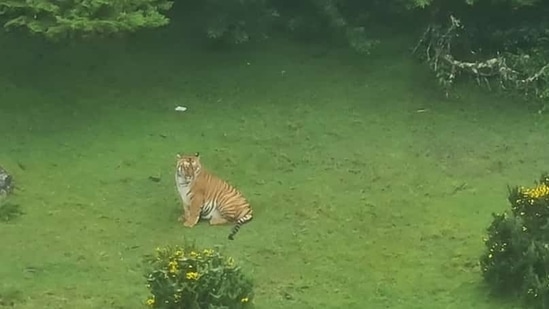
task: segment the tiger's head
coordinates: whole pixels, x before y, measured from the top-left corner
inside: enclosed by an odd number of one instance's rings
[[[176,173],[185,183],[189,183],[193,181],[199,174],[202,168],[199,157],[199,153],[198,152],[193,155],[189,155],[177,154]]]

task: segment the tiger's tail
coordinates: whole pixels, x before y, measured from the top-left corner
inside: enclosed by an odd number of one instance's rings
[[[243,224],[250,222],[253,218],[252,214],[249,213],[237,220],[235,226],[233,227],[231,232],[228,237],[229,240],[234,240],[234,236],[236,235]]]

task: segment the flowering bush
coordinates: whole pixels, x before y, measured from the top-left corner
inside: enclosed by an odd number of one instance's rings
[[[486,251],[481,258],[480,262],[484,278],[494,290],[508,294],[514,294],[524,298],[537,307],[544,308],[549,308],[549,175],[542,175],[538,185],[532,188],[517,187],[510,188],[508,200],[511,204],[511,213],[494,214],[494,219],[488,230],[488,238],[485,239]]]
[[[173,247],[157,248],[155,254],[147,258],[150,269],[147,276],[148,285],[151,295],[145,302],[150,308],[177,309],[185,309],[246,308],[250,307],[253,297],[253,285],[251,280],[243,275],[240,268],[231,257],[226,257],[218,251],[211,249],[199,250],[193,245],[183,247]]]

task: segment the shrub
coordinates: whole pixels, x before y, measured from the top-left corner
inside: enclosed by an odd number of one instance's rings
[[[246,308],[250,307],[253,299],[253,282],[243,274],[240,268],[231,257],[227,257],[217,250],[211,249],[198,250],[194,244],[181,247],[173,247],[157,248],[155,254],[146,258],[150,268],[147,275],[148,286],[151,295],[145,302],[151,308],[157,308],[170,309],[174,308],[187,309]]]
[[[493,214],[494,220],[487,230],[489,235],[485,241],[487,250],[481,257],[480,262],[484,279],[495,291],[504,293],[517,295],[536,307],[543,308],[549,308],[549,174],[543,174],[537,186],[530,188],[519,187],[509,188],[508,199],[511,205],[511,211],[500,214]]]

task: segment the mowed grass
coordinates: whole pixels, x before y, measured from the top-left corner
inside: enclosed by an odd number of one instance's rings
[[[471,88],[460,89],[460,99],[444,100],[427,71],[389,41],[370,57],[358,56],[347,50],[281,40],[227,50],[212,49],[164,32],[152,35],[106,43],[75,44],[62,47],[22,39],[2,38],[0,82],[0,165],[13,173],[18,189],[10,200],[21,205],[26,214],[11,223],[0,224],[0,306],[20,308],[141,308],[147,295],[141,258],[159,246],[179,243],[189,237],[205,248],[217,245],[236,259],[256,281],[256,308],[517,308],[518,302],[495,300],[484,287],[477,263],[483,248],[484,230],[491,221],[491,213],[507,209],[506,185],[529,185],[548,167],[547,116],[531,112],[522,103],[489,96]],[[239,188],[252,201],[255,217],[231,242],[226,239],[231,226],[213,227],[204,222],[189,230],[176,221],[181,211],[173,179],[176,152],[201,153],[203,165]],[[189,108],[184,114],[173,111],[178,104]],[[160,177],[160,182],[150,181],[149,176]]]

